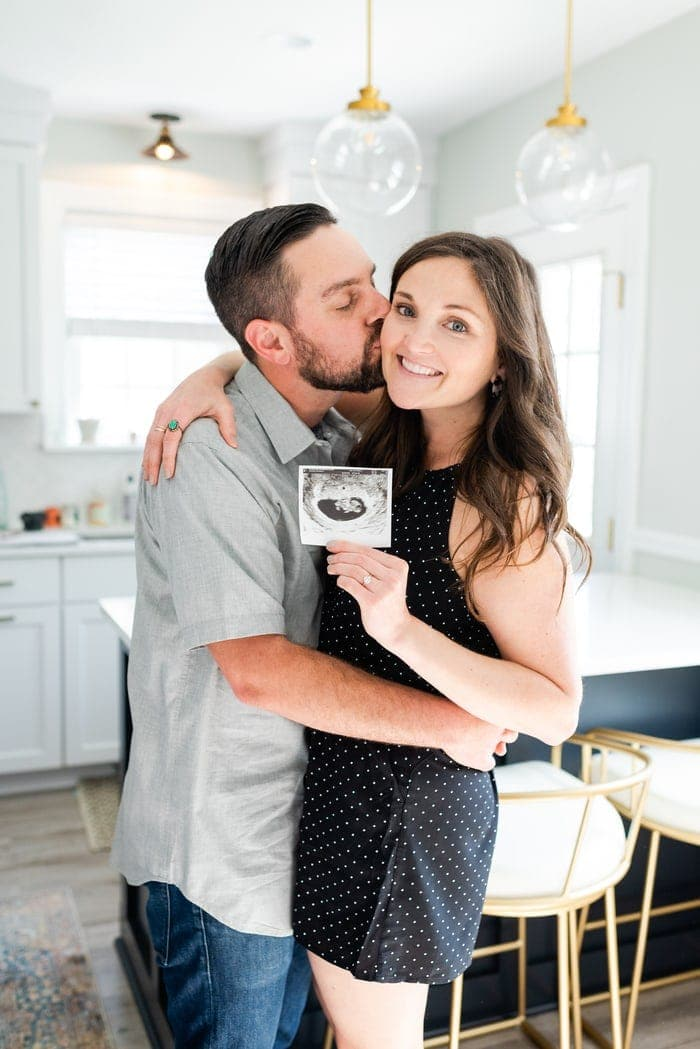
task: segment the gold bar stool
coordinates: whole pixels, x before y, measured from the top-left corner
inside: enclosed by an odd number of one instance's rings
[[[519,1026],[533,1043],[545,1049],[555,1048],[527,1018],[526,971],[526,919],[553,915],[557,921],[557,942],[559,1049],[570,1049],[572,1033],[575,1049],[582,1049],[582,1024],[579,967],[580,934],[576,922],[577,910],[603,897],[605,902],[612,1041],[613,1049],[622,1049],[623,1041],[620,1006],[614,887],[629,869],[650,774],[649,756],[622,743],[575,736],[563,746],[577,754],[577,776],[562,769],[562,747],[553,748],[552,761],[530,761],[501,766],[495,772],[501,805],[493,866],[488,885],[484,914],[518,919],[518,935],[514,940],[474,950],[474,958],[510,951],[518,951],[518,1008],[516,1017],[460,1030],[463,977],[454,980],[449,1034],[426,1039],[424,1049],[447,1045],[451,1049],[458,1049],[460,1040]],[[611,799],[622,792],[629,796],[631,817],[627,830]],[[626,758],[626,772],[613,774],[611,756]],[[595,755],[598,783],[590,780]]]
[[[458,1049],[460,1040],[519,1027],[540,1049],[555,1049],[527,1018],[526,973],[526,921],[532,917],[556,916],[559,1020],[559,1049],[570,1049],[572,1028],[575,1049],[582,1049],[582,1025],[579,968],[580,931],[576,922],[577,911],[598,899],[605,899],[613,1049],[622,1049],[623,1042],[620,1004],[614,887],[629,870],[650,775],[650,758],[644,753],[623,743],[575,736],[564,745],[578,755],[578,777],[562,769],[562,747],[553,748],[551,761],[530,761],[501,766],[495,771],[501,805],[494,857],[484,909],[484,914],[518,919],[518,934],[514,940],[475,949],[474,958],[513,951],[518,951],[518,1009],[516,1017],[465,1029],[461,1028],[463,975],[453,981],[449,1033],[424,1040],[424,1049],[442,1046]],[[624,792],[629,799],[631,818],[627,830],[611,798]],[[612,756],[627,760],[623,774],[612,774]],[[333,1030],[327,1026],[323,1049],[333,1049]],[[591,782],[594,767],[599,782]]]
[[[639,925],[631,985],[623,989],[622,994],[629,994],[629,1004],[625,1026],[624,1049],[631,1049],[640,991],[683,981],[700,975],[699,968],[648,981],[642,980],[644,962],[650,917],[700,908],[700,897],[664,906],[652,907],[660,839],[664,837],[694,845],[700,845],[700,739],[679,741],[605,728],[587,734],[588,739],[621,743],[650,757],[652,764],[649,788],[641,816],[641,826],[651,832],[641,911],[618,916],[617,924],[637,920]],[[630,799],[625,791],[611,798],[621,814],[630,818]],[[609,769],[622,775],[629,766],[627,755],[615,755],[610,758]],[[585,1030],[599,1045],[606,1046],[606,1041],[595,1028],[585,1022]],[[582,931],[600,927],[601,922],[588,922],[586,910],[582,916]],[[587,1001],[602,999],[600,995],[587,997]]]

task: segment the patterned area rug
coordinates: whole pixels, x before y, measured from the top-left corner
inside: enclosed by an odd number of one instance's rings
[[[76,791],[80,812],[84,824],[90,850],[94,852],[106,851],[110,849],[114,832],[119,801],[119,789],[116,777],[107,777],[96,779],[84,779],[77,784]]]
[[[72,891],[66,888],[0,902],[0,1045],[5,1049],[114,1049],[96,987]]]

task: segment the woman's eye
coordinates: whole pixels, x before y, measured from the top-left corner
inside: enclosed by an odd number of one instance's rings
[[[407,304],[399,303],[395,308],[400,316],[407,317],[411,317],[414,315],[411,307]]]
[[[447,325],[448,329],[457,333],[465,333],[469,330],[466,325],[462,320],[453,319],[449,321],[448,320]]]

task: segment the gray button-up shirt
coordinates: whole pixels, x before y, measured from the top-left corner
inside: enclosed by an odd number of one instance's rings
[[[214,421],[200,419],[188,427],[182,439],[174,478],[152,487],[142,482],[136,540],[138,585],[128,681],[134,732],[111,860],[132,885],[155,879],[176,885],[186,897],[229,926],[243,932],[276,935],[290,934],[295,845],[306,756],[301,725],[239,702],[205,645],[222,640],[281,633],[295,643],[316,646],[322,593],[321,550],[300,544],[298,521],[298,466],[344,463],[354,440],[355,429],[332,409],[314,434],[251,362],[246,362],[227,391],[236,409],[241,448],[232,450],[221,438]]]

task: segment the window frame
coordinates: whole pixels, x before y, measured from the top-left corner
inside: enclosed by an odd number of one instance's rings
[[[234,221],[263,206],[262,198],[254,195],[201,195],[158,192],[136,185],[88,184],[47,179],[42,182],[40,192],[41,215],[42,387],[43,423],[42,446],[45,451],[100,453],[139,451],[140,444],[79,446],[67,443],[65,439],[65,384],[67,367],[64,256],[63,234],[67,213],[120,218],[143,218],[146,224],[154,220],[173,225],[212,223],[220,225],[221,233]]]
[[[618,264],[604,282],[603,325],[606,314],[614,319],[614,340],[618,349],[617,360],[601,358],[599,386],[596,455],[609,458],[603,503],[597,516],[608,520],[608,535],[594,534],[600,552],[594,566],[599,570],[630,572],[633,566],[637,517],[642,429],[643,391],[648,294],[650,165],[642,164],[617,171],[612,195],[601,215],[615,215],[620,230]],[[498,235],[511,239],[527,256],[527,236],[543,232],[520,205],[477,216],[474,229],[481,235]],[[561,239],[563,255],[575,234],[551,234]],[[597,476],[594,488],[594,503],[601,501],[600,480]],[[619,309],[610,305],[620,293],[622,287],[623,304]],[[569,248],[569,257],[579,254]],[[613,405],[615,413],[613,426],[611,413]]]

